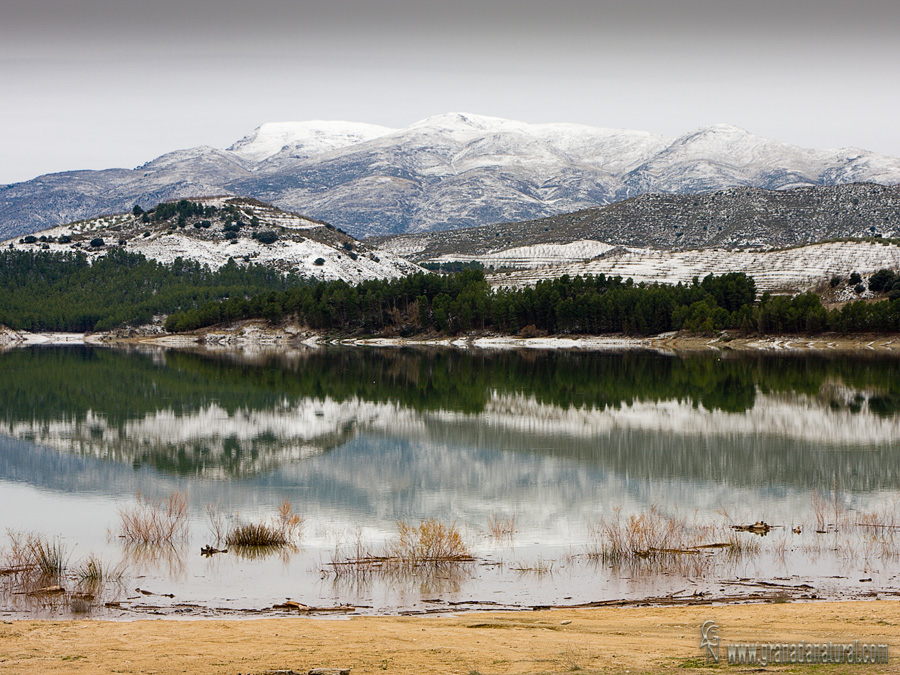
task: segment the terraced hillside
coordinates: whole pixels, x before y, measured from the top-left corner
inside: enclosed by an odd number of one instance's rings
[[[743,272],[753,277],[759,291],[793,292],[829,286],[832,278],[840,278],[834,290],[837,299],[854,299],[867,296],[869,291],[856,292],[854,284],[847,284],[852,272],[867,276],[881,269],[900,270],[900,247],[890,242],[856,241],[841,241],[770,251],[750,250],[698,249],[683,251],[669,251],[618,247],[596,258],[488,275],[494,286],[518,287],[531,285],[540,279],[591,274],[632,278],[635,283],[690,283],[695,276],[701,278],[711,273]]]
[[[512,250],[546,244],[559,245],[588,240],[615,246],[684,250],[703,248],[761,247],[765,248],[793,246],[846,237],[895,237],[900,235],[900,187],[858,183],[846,185],[796,188],[782,191],[743,187],[695,195],[647,194],[606,206],[543,219],[450,231],[403,235],[366,240],[415,262],[496,258],[499,264],[506,264],[505,258],[524,257]]]

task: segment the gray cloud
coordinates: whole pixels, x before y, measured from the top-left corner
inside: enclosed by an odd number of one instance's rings
[[[531,121],[563,121],[651,130],[674,136],[713,122],[729,122],[780,140],[821,147],[856,145],[888,154],[900,154],[900,136],[892,117],[900,102],[896,78],[900,2],[847,3],[824,0],[734,2],[719,0],[600,2],[461,1],[433,3],[407,0],[306,2],[290,0],[193,0],[89,0],[4,2],[0,27],[0,115],[5,160],[0,168],[0,181],[22,180],[46,171],[137,164],[167,150],[197,144],[226,145],[264,121],[337,117],[400,126],[432,114],[458,109]]]

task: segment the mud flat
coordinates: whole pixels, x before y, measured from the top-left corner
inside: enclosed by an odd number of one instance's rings
[[[478,612],[450,615],[403,617],[355,617],[345,620],[286,619],[110,622],[102,621],[17,621],[0,623],[0,673],[84,674],[121,673],[220,675],[307,672],[315,668],[352,668],[351,674],[386,673],[516,674],[521,673],[665,673],[687,668],[693,673],[731,671],[724,663],[728,643],[873,643],[889,645],[889,664],[809,666],[773,666],[767,670],[792,672],[895,673],[900,667],[900,601],[860,601],[850,602],[783,603],[665,607],[614,607],[513,612]],[[700,647],[700,627],[708,619],[717,623],[722,664],[718,669],[707,668]],[[759,665],[734,666],[734,672],[758,672]]]

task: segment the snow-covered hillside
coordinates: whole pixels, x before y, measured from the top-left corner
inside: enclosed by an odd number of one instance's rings
[[[616,247],[609,244],[592,240],[582,240],[563,244],[544,243],[514,247],[476,255],[450,253],[433,258],[428,262],[439,263],[462,262],[479,262],[487,268],[511,267],[525,269],[560,265],[589,260],[607,253]]]
[[[176,219],[146,223],[132,213],[101,217],[52,228],[21,239],[13,239],[0,243],[3,248],[55,251],[79,251],[91,258],[103,256],[113,247],[120,247],[163,263],[171,263],[177,258],[195,261],[215,269],[233,260],[238,264],[264,264],[283,271],[321,280],[341,279],[351,283],[378,278],[394,278],[422,270],[418,266],[393,254],[362,243],[328,225],[286,212],[257,201],[238,198],[219,197],[193,200],[200,204],[217,207],[218,215],[207,220],[208,227],[199,226],[203,218],[195,218],[179,227]],[[244,223],[239,230],[230,233],[224,226],[226,217]],[[252,236],[265,231],[274,233],[277,238],[269,244]],[[97,240],[102,240],[102,245],[91,245]],[[227,217],[224,209],[231,209]]]
[[[496,286],[515,287],[530,285],[541,279],[592,274],[632,278],[635,283],[690,283],[695,276],[701,278],[711,273],[743,272],[753,277],[760,291],[793,291],[811,290],[828,283],[835,275],[845,281],[852,272],[869,275],[880,269],[900,270],[900,247],[893,244],[861,241],[832,242],[774,251],[709,249],[678,251],[616,247],[589,260],[572,258],[567,262],[560,260],[556,265],[490,275],[490,282]],[[591,251],[598,242],[583,242],[581,247],[572,244],[572,254]],[[527,246],[515,250],[525,259],[530,258]],[[532,247],[535,255],[540,255],[540,247]],[[847,299],[856,297],[851,293]]]
[[[3,241],[0,246],[19,250],[79,251],[94,259],[117,247],[144,254],[147,258],[169,264],[179,258],[218,268],[232,261],[238,264],[261,264],[321,281],[339,279],[352,283],[378,278],[396,278],[424,270],[403,256],[430,263],[479,262],[487,268],[489,281],[495,286],[520,287],[564,275],[604,275],[631,278],[637,283],[689,283],[695,277],[741,271],[755,278],[759,291],[797,292],[825,286],[836,275],[842,283],[832,294],[839,300],[860,297],[846,281],[853,271],[865,276],[882,269],[900,270],[900,248],[890,240],[859,240],[835,241],[783,249],[707,248],[671,251],[652,248],[616,245],[594,239],[547,241],[517,245],[491,237],[455,251],[444,242],[441,255],[422,255],[421,247],[428,248],[428,239],[440,237],[440,233],[387,240],[383,248],[374,242],[360,242],[332,226],[299,216],[251,199],[218,197],[195,201],[218,210],[210,220],[192,217],[180,226],[175,217],[159,222],[131,213],[100,217],[53,228],[31,236]],[[262,232],[273,234],[274,241],[259,240]]]
[[[574,124],[532,124],[464,113],[452,113],[429,118],[399,130],[363,123],[318,121],[265,123],[226,149],[200,147],[172,152],[132,170],[78,171],[42,176],[26,182],[0,187],[0,237],[16,236],[80,218],[127,210],[137,203],[145,208],[163,200],[210,194],[247,195],[327,221],[359,237],[447,229],[540,218],[607,204],[647,192],[694,193],[747,185],[772,189],[868,181],[885,185],[900,183],[900,159],[876,155],[859,149],[811,150],[767,139],[728,125],[709,126],[674,139],[643,131],[611,129]]]

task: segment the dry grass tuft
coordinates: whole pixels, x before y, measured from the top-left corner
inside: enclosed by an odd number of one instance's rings
[[[230,546],[243,547],[284,547],[290,542],[284,532],[275,527],[260,523],[237,524],[229,531],[225,539],[225,543]]]
[[[487,530],[489,538],[495,541],[512,541],[515,531],[515,516],[502,516],[495,514],[491,514],[488,520]]]
[[[120,567],[112,568],[104,564],[99,557],[92,553],[85,559],[79,562],[73,571],[75,577],[83,584],[91,586],[95,586],[107,582],[121,582],[124,573]]]
[[[620,511],[616,509],[614,518],[603,518],[596,524],[589,527],[592,542],[587,551],[587,559],[615,566],[626,566],[638,571],[648,572],[661,571],[691,575],[706,574],[712,566],[720,563],[723,559],[719,554],[725,551],[725,560],[731,562],[760,553],[759,543],[735,536],[730,527],[692,519],[679,515],[672,516],[664,514],[654,505],[649,511],[623,518]]]
[[[602,518],[598,524],[591,527],[591,537],[598,544],[588,551],[589,556],[613,563],[655,557],[654,552],[688,548],[694,541],[689,542],[687,523],[683,520],[663,515],[656,506],[651,506],[651,511],[623,518],[619,509],[615,509],[615,517],[610,519]]]
[[[29,541],[30,557],[32,563],[40,575],[42,582],[59,582],[64,576],[69,556],[64,544],[59,540],[51,542],[41,536],[32,536]]]
[[[164,544],[172,544],[186,539],[188,535],[188,509],[186,495],[176,491],[167,498],[154,501],[144,498],[138,493],[136,504],[130,507],[122,507],[119,511],[121,526],[120,536],[130,543],[155,545]]]
[[[225,543],[229,546],[246,549],[257,548],[277,548],[292,547],[296,545],[302,533],[304,518],[294,511],[290,501],[286,499],[282,502],[272,523],[238,523],[231,528],[225,537]]]

